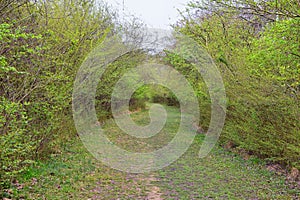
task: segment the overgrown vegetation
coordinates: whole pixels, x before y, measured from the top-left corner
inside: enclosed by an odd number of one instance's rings
[[[237,155],[224,150],[216,146],[209,156],[204,159],[199,159],[198,155],[199,147],[203,141],[203,135],[198,135],[186,154],[169,166],[156,172],[141,174],[131,174],[115,170],[98,161],[89,153],[80,140],[74,140],[72,144],[65,144],[62,154],[54,154],[46,161],[40,162],[35,166],[30,168],[19,177],[18,183],[14,183],[10,190],[6,190],[4,196],[13,199],[102,199],[149,199],[154,197],[164,199],[204,199],[208,198],[223,199],[296,199],[300,194],[299,190],[290,188],[285,183],[284,176],[278,176],[266,170],[260,161],[254,158],[246,161]],[[166,125],[162,131],[153,138],[145,139],[137,139],[124,133],[113,120],[107,120],[104,126],[105,132],[114,143],[121,147],[130,151],[149,152],[160,148],[173,138],[177,131],[179,125],[180,111],[175,107],[165,107],[168,112],[168,117]],[[149,123],[148,110],[131,114],[132,119],[139,124],[144,125]]]
[[[112,15],[102,6],[95,6],[94,1],[79,1],[75,0],[65,1],[40,1],[35,4],[31,1],[1,0],[0,5],[0,80],[1,95],[0,104],[0,128],[1,154],[0,185],[5,187],[14,179],[15,175],[23,171],[45,152],[48,154],[59,149],[58,142],[69,136],[73,129],[71,110],[71,97],[73,81],[79,66],[87,53],[101,41],[107,32],[112,26]]]
[[[0,0],[0,153],[0,190],[11,186],[21,174],[25,175],[33,171],[33,167],[39,159],[48,159],[50,155],[61,153],[62,144],[77,135],[73,124],[71,108],[73,83],[78,69],[90,51],[102,42],[110,34],[122,31],[139,34],[138,29],[143,26],[135,19],[128,24],[118,22],[115,13],[106,6],[93,0],[53,0],[49,1],[13,0]],[[298,0],[257,0],[208,0],[201,2],[191,1],[186,12],[182,12],[182,19],[172,28],[190,37],[207,50],[214,60],[223,76],[228,100],[227,119],[221,139],[222,144],[229,144],[238,149],[242,149],[269,162],[274,162],[282,164],[289,168],[300,168],[300,45],[300,5]],[[111,117],[110,103],[113,86],[127,70],[155,57],[144,51],[137,51],[122,56],[110,65],[99,84],[96,97],[97,113],[100,121]],[[169,52],[165,52],[165,56],[160,62],[169,64],[185,75],[195,90],[200,103],[201,119],[201,127],[207,130],[210,120],[210,98],[205,84],[192,65],[182,58]],[[131,111],[145,107],[147,101],[161,103],[173,106],[179,106],[175,95],[166,88],[147,85],[136,91],[131,100]]]
[[[210,0],[201,2],[194,1],[189,4],[187,11],[182,13],[184,19],[174,26],[175,29],[191,37],[207,50],[214,60],[222,74],[225,84],[228,101],[226,124],[221,138],[223,143],[231,143],[231,145],[272,162],[277,162],[292,167],[300,168],[300,111],[299,107],[300,81],[300,49],[299,45],[300,25],[300,4],[295,1],[221,1]],[[184,73],[193,83],[199,94],[203,119],[201,119],[202,126],[207,128],[210,120],[210,101],[204,85],[200,80],[195,82],[193,67],[175,55],[168,55],[168,62]]]

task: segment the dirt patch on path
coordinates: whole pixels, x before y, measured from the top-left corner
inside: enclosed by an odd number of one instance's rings
[[[162,195],[160,188],[152,184],[154,183],[158,181],[158,180],[154,175],[150,175],[150,177],[146,180],[147,182],[148,188],[149,186],[148,190],[149,190],[147,193],[148,196],[145,198],[148,200],[160,200],[164,199],[160,196]]]

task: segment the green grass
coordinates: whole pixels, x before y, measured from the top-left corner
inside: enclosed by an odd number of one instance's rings
[[[41,161],[20,176],[19,181],[22,187],[13,186],[10,190],[4,192],[4,197],[15,199],[147,199],[147,197],[152,191],[154,187],[159,188],[160,197],[163,199],[295,199],[299,198],[299,190],[295,189],[290,189],[285,183],[284,178],[271,173],[264,169],[263,164],[257,164],[257,159],[246,161],[234,154],[227,152],[219,147],[215,147],[208,157],[201,159],[198,158],[198,152],[201,146],[203,139],[203,135],[198,135],[189,150],[179,159],[169,166],[156,172],[144,174],[130,174],[114,170],[104,165],[92,157],[90,153],[86,150],[80,140],[76,138],[66,144],[62,154],[50,156],[47,161]],[[148,139],[136,139],[123,133],[112,120],[108,120],[104,126],[106,135],[114,142],[121,147],[131,151],[148,152],[160,148],[169,142],[177,131],[180,118],[180,114],[177,108],[168,107],[168,119],[165,128],[157,135]],[[149,124],[149,117],[147,111],[132,114],[133,119],[139,124],[144,125]]]
[[[246,161],[236,155],[225,151],[221,148],[217,147],[211,152],[209,156],[203,159],[199,159],[198,152],[201,145],[202,138],[199,135],[196,140],[187,153],[174,163],[166,168],[159,171],[158,175],[160,179],[159,185],[165,192],[163,196],[166,199],[246,199],[295,199],[299,198],[299,190],[289,188],[285,183],[284,177],[279,177],[268,171],[261,165],[255,164],[252,160]]]

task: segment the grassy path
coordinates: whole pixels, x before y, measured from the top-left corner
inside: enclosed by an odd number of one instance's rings
[[[142,174],[129,174],[114,170],[102,164],[93,158],[78,139],[66,145],[63,154],[59,155],[53,155],[51,159],[47,162],[41,162],[35,167],[26,172],[16,185],[10,190],[5,192],[8,199],[155,199],[259,199],[300,199],[300,191],[296,189],[290,189],[284,183],[284,178],[273,174],[264,169],[260,164],[255,163],[255,159],[246,161],[231,153],[229,153],[218,147],[213,150],[209,156],[204,159],[199,159],[197,154],[204,136],[198,135],[190,148],[181,158],[169,166],[157,172]],[[110,139],[121,147],[132,151],[147,152],[160,148],[169,142],[176,132],[178,127],[180,114],[176,108],[168,108],[168,118],[166,126],[159,134],[152,138],[146,140],[140,139],[137,140],[123,133],[112,120],[107,121],[104,126],[107,134]],[[132,115],[135,121],[140,124],[148,124],[149,120],[147,112],[140,112]]]

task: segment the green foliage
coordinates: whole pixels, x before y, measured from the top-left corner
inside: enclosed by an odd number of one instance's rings
[[[130,174],[113,169],[94,159],[78,138],[73,139],[71,144],[67,144],[61,155],[53,155],[47,161],[39,162],[34,166],[28,169],[18,181],[23,185],[23,189],[12,187],[12,192],[6,192],[5,197],[12,199],[63,199],[67,198],[79,200],[91,198],[116,199],[145,199],[150,198],[149,192],[156,191],[159,187],[159,196],[163,199],[241,199],[297,199],[300,191],[296,188],[292,189],[285,184],[284,176],[277,176],[266,170],[259,159],[253,159],[246,161],[234,154],[217,147],[206,158],[200,159],[198,155],[199,147],[203,142],[204,135],[197,135],[192,145],[185,154],[169,166],[155,172],[136,174]],[[113,120],[107,120],[103,127],[107,135],[114,144],[134,152],[151,152],[164,146],[172,139],[178,130],[181,114],[179,108],[164,106],[168,114],[166,125],[157,136],[146,139],[138,139],[124,133]],[[137,123],[143,125],[149,124],[149,110],[131,114],[132,119]]]
[[[0,100],[0,130],[1,128],[0,137],[0,144],[1,148],[0,161],[1,165],[0,172],[0,188],[4,186],[10,182],[12,177],[25,170],[28,166],[34,162],[33,159],[34,154],[36,145],[36,141],[31,138],[27,133],[27,129],[29,120],[26,111],[23,105],[9,101],[3,97]]]
[[[103,42],[107,35],[117,29],[114,23],[114,13],[109,12],[105,6],[97,5],[97,1],[75,0],[33,1],[0,0],[0,141],[1,147],[0,188],[9,186],[10,182],[37,160],[43,158],[52,153],[60,152],[60,146],[71,137],[75,135],[74,127],[71,116],[71,108],[73,81],[81,64],[92,49]],[[299,34],[300,30],[299,5],[296,1],[228,1],[210,0],[205,4],[191,3],[189,9],[196,11],[177,24],[176,29],[194,39],[209,52],[222,73],[226,87],[228,99],[228,116],[222,139],[224,143],[230,141],[249,152],[269,160],[300,168],[299,158],[300,130],[299,110],[300,74]],[[114,86],[122,75],[151,56],[143,52],[132,52],[119,58],[108,67],[100,81],[96,95],[96,106],[99,119],[105,119],[111,116],[111,96]],[[201,115],[201,126],[207,128],[210,121],[210,98],[204,82],[192,64],[175,54],[166,51],[165,63],[170,64],[183,74],[190,82],[199,100]],[[158,102],[178,106],[178,101],[174,94],[165,88],[148,85],[138,89],[133,95],[130,104],[130,110],[146,107],[146,101]],[[117,30],[126,29],[125,25]]]
[[[99,120],[103,120],[112,116],[111,109],[111,98],[114,88],[120,78],[129,70],[137,66],[143,62],[147,58],[144,52],[137,51],[135,52],[131,52],[122,56],[117,59],[112,63],[108,65],[106,70],[103,74],[97,88],[96,97],[96,108]],[[140,90],[135,93],[132,97],[130,101],[130,105],[131,109],[140,108],[145,108],[145,101],[146,97],[144,94],[144,88],[140,88]]]
[[[297,17],[296,19],[292,19],[282,20],[270,25],[262,32],[260,37],[258,40],[254,40],[253,43],[252,51],[250,55],[250,61],[253,67],[252,71],[254,75],[261,76],[267,76],[277,82],[287,90],[295,94],[299,93],[300,89],[300,51],[299,46],[300,40],[299,36],[300,30],[300,21]]]
[[[0,59],[1,68],[0,73],[1,86],[0,112],[1,130],[0,134],[1,142],[1,167],[0,171],[1,177],[0,185],[2,186],[8,183],[19,173],[23,171],[29,164],[33,163],[36,155],[36,151],[39,144],[40,132],[35,131],[30,127],[30,123],[35,120],[40,120],[38,115],[35,113],[31,115],[28,109],[31,105],[27,97],[32,86],[30,82],[38,77],[29,77],[28,74],[34,72],[34,66],[31,66],[32,62],[28,62],[28,59],[38,58],[38,52],[35,45],[31,43],[40,39],[40,36],[35,34],[26,32],[26,27],[17,27],[13,24],[0,24],[0,32],[1,42],[0,44],[2,55]]]
[[[71,97],[74,78],[81,63],[92,48],[101,43],[113,26],[111,19],[113,15],[107,12],[103,6],[97,6],[94,1],[62,0],[40,2],[18,1],[12,0],[8,2],[0,0],[0,13],[1,17],[0,24],[0,110],[1,158],[0,185],[7,187],[11,181],[31,163],[53,152],[59,152],[59,145],[64,142],[67,138],[75,135],[71,114]]]
[[[198,71],[193,65],[183,58],[178,55],[173,53],[167,52],[167,56],[165,58],[165,62],[173,67],[181,73],[188,80],[190,84],[193,88],[194,92],[195,95],[198,99],[200,114],[201,114],[200,121],[201,127],[207,129],[209,125],[210,118],[211,112],[210,110],[211,102],[206,85],[204,81]],[[167,102],[169,102],[168,105],[175,106],[179,106],[179,103],[177,99],[172,92],[168,94],[168,93],[164,96],[167,96]],[[191,97],[186,97],[187,102]]]
[[[190,14],[175,28],[191,37],[207,50],[213,58],[221,71],[226,88],[228,100],[227,120],[221,138],[222,143],[232,142],[239,148],[244,149],[250,153],[273,162],[278,162],[285,165],[300,168],[299,157],[300,146],[299,97],[299,62],[299,19],[293,15],[297,12],[285,12],[300,10],[298,5],[292,4],[284,8],[282,1],[277,8],[270,2],[236,1],[232,4],[228,1],[212,1],[202,4],[195,2],[190,4]],[[210,109],[208,98],[203,98],[201,104],[205,106],[200,109],[202,114],[204,126],[209,123],[210,117],[208,110]],[[183,63],[178,63],[178,59],[173,56],[170,61],[180,70],[191,73],[194,68]],[[198,82],[197,90],[207,95],[203,87],[203,80],[190,76],[191,81]],[[265,9],[272,7],[272,11]],[[281,17],[276,18],[276,14]]]

